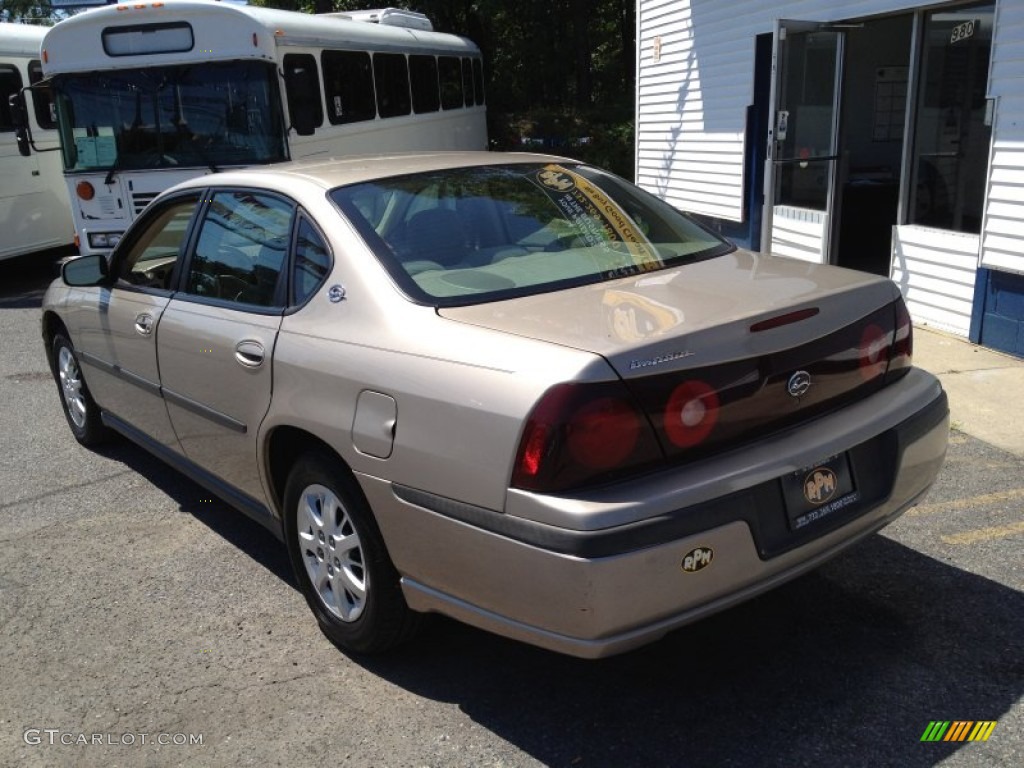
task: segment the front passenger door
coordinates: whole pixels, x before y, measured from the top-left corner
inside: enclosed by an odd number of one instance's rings
[[[88,299],[71,302],[67,321],[82,362],[88,368],[86,375],[92,395],[102,407],[159,444],[177,451],[177,440],[161,395],[157,351],[158,325],[172,294],[194,211],[199,205],[198,193],[186,193],[157,204],[146,212],[115,251],[111,266],[114,282],[110,286],[76,289],[88,295]]]
[[[213,193],[197,225],[199,231],[179,290],[168,305],[160,322],[158,345],[161,381],[170,417],[185,455],[205,470],[262,504],[266,503],[258,472],[256,440],[259,426],[269,409],[272,387],[272,358],[286,300],[285,270],[295,208],[291,202],[271,194],[246,190],[224,190]]]

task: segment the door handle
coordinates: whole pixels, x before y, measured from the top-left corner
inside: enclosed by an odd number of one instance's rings
[[[261,366],[264,361],[265,353],[264,347],[260,342],[252,340],[243,340],[236,345],[235,350],[235,358],[238,363],[245,367],[254,368]]]
[[[136,332],[143,336],[148,336],[152,333],[153,327],[153,317],[148,313],[141,313],[135,317],[134,325]]]

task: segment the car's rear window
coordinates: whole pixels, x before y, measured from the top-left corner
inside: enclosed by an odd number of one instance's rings
[[[331,192],[332,199],[355,226],[402,289],[415,301],[443,306],[481,302],[543,292],[657,270],[726,253],[734,246],[653,196],[612,175],[586,166],[563,164],[516,164],[449,169],[389,178],[338,188]]]

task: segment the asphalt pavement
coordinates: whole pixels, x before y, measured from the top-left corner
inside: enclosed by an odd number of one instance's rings
[[[859,766],[1001,768],[1024,765],[1024,454],[1020,441],[1024,364],[923,327],[917,331],[915,363],[938,374],[949,392],[954,425],[946,464],[928,498],[889,527],[803,578],[624,656],[593,662],[562,657],[444,620],[431,620],[415,643],[391,655],[365,659],[340,653],[321,635],[292,579],[286,555],[269,533],[125,441],[95,452],[79,447],[67,430],[38,336],[39,301],[54,263],[0,264],[0,766],[277,766],[310,765],[479,768],[704,766]],[[921,742],[931,721],[995,722],[985,742]]]

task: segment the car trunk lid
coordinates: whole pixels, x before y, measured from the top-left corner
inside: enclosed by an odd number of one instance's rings
[[[663,456],[671,461],[705,454],[804,421],[878,390],[887,380],[909,366],[909,320],[892,282],[875,276],[741,251],[685,266],[556,292],[485,304],[439,310],[446,318],[594,352],[606,359],[624,383],[657,435]]]

